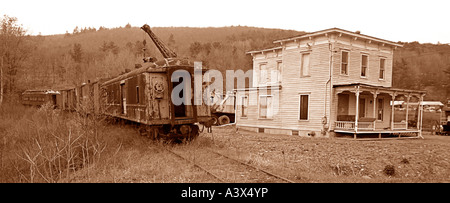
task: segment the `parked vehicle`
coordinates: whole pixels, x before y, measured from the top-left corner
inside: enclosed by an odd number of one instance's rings
[[[232,93],[223,94],[219,93],[214,93],[212,98],[211,112],[213,119],[213,124],[216,125],[224,125],[235,122],[235,103],[236,99],[234,94]]]

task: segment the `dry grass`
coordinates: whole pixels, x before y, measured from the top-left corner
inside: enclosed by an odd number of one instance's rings
[[[450,148],[450,137],[436,136],[425,134],[425,139],[366,141],[358,141],[334,138],[312,138],[282,135],[272,135],[242,131],[236,132],[234,126],[214,127],[213,134],[203,133],[195,140],[189,143],[173,144],[152,141],[144,137],[140,137],[135,126],[111,124],[102,119],[95,119],[73,113],[65,113],[46,106],[40,109],[26,108],[14,105],[3,105],[0,109],[0,182],[173,182],[213,182],[217,181],[199,169],[164,150],[164,148],[170,148],[179,153],[200,159],[196,154],[205,149],[214,150],[298,182],[450,182],[450,158],[447,153]],[[201,163],[209,160],[196,160]]]
[[[106,146],[102,139],[102,130],[103,126],[97,120],[90,117],[82,116],[74,114],[66,114],[58,110],[54,110],[51,105],[44,105],[38,109],[6,104],[1,107],[0,112],[1,117],[0,122],[1,142],[0,155],[1,172],[0,182],[56,182],[65,177],[67,177],[74,171],[78,170],[96,162],[102,158],[102,152],[105,150]]]
[[[24,107],[20,105],[3,105],[0,110],[0,182],[211,182],[208,178],[204,179],[204,173],[168,153],[163,148],[173,146],[188,150],[196,143],[202,145],[201,141],[188,144],[173,145],[161,142],[156,142],[144,137],[139,136],[136,126],[113,123],[103,119],[55,110],[48,106],[44,106],[40,109]]]

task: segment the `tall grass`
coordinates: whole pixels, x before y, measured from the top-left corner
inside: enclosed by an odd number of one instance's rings
[[[4,104],[0,109],[0,182],[57,182],[62,179],[69,177],[72,172],[84,168],[97,162],[102,158],[102,154],[106,147],[106,145],[103,139],[104,135],[102,132],[105,125],[96,119],[89,116],[72,113],[68,113],[53,109],[53,106],[49,104],[44,105],[38,109],[34,108],[26,108],[19,105],[9,104]]]

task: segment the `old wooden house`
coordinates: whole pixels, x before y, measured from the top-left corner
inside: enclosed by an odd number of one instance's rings
[[[387,134],[413,134],[421,137],[422,109],[418,108],[417,112],[408,112],[396,116],[392,102],[401,99],[407,101],[422,101],[426,92],[422,91],[392,88],[393,58],[394,49],[403,45],[394,42],[366,35],[337,28],[332,28],[293,37],[274,41],[275,47],[266,49],[247,52],[253,57],[253,87],[236,90],[236,125],[238,129],[245,129],[259,132],[307,136],[329,136],[337,133],[350,134],[355,137],[364,134],[373,134],[381,136]]]

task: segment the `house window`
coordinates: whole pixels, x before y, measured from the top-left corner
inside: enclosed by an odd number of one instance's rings
[[[282,77],[282,61],[280,60],[281,61],[277,61],[277,74],[276,72],[277,76],[277,82],[280,83],[281,83]]]
[[[264,119],[269,119],[273,118],[273,114],[272,105],[273,96],[269,95],[265,95],[267,96],[260,96],[259,101],[259,118]]]
[[[367,78],[368,64],[368,55],[363,55],[365,54],[361,55],[361,74],[360,76],[365,78],[366,76]]]
[[[383,99],[378,99],[377,102],[377,120],[382,121],[383,121],[384,106]]]
[[[248,113],[247,115],[248,109],[248,96],[242,96],[241,99],[241,117],[247,117]]]
[[[260,82],[258,83],[262,84],[266,84],[269,80],[269,77],[267,69],[267,65],[265,64],[260,64],[260,73],[259,78]]]
[[[303,94],[305,95],[299,95],[299,120],[308,120],[309,118],[309,95],[307,94]]]
[[[380,66],[379,79],[383,80],[385,77],[385,65],[386,59],[384,58],[380,58]]]
[[[304,53],[302,54],[301,69],[301,76],[309,76],[310,74],[310,53]]]
[[[349,56],[349,52],[347,51],[342,51],[341,54],[341,74],[344,75],[348,75],[348,70]]]

